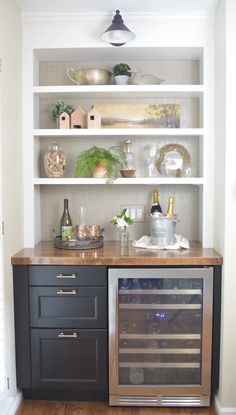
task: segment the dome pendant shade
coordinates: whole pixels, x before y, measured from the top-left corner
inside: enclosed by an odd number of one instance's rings
[[[125,25],[119,10],[116,10],[116,13],[112,21],[112,23],[105,32],[101,35],[101,39],[109,43],[114,46],[121,46],[125,44],[127,42],[134,39],[135,38],[135,34],[130,31]]]

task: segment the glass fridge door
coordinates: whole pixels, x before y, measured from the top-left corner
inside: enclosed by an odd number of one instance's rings
[[[209,295],[212,288],[212,270],[206,269],[167,269],[163,270],[145,269],[113,270],[109,275],[109,287],[115,289],[116,293],[112,303],[110,302],[109,307],[117,309],[110,316],[114,315],[115,341],[110,343],[110,352],[113,356],[112,361],[113,366],[115,352],[117,386],[131,386],[138,387],[161,386],[165,387],[184,386],[201,386],[208,378],[208,387],[210,387],[210,376],[209,372],[210,360],[210,345],[209,341],[211,330],[211,301]],[[110,328],[110,336],[114,329]]]

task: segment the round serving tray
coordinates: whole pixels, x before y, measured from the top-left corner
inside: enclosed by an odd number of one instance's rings
[[[60,237],[56,237],[55,239],[54,237],[54,247],[61,249],[74,250],[83,250],[94,249],[99,248],[103,246],[103,237],[101,237],[97,239],[91,240],[93,239],[78,240],[74,240],[74,239],[66,241],[62,241]]]

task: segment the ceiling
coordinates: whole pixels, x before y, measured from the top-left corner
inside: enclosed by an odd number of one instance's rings
[[[151,13],[180,12],[187,13],[185,12],[209,13],[213,12],[219,0],[150,0],[146,1],[140,0],[119,0],[116,2],[109,0],[63,0],[15,0],[22,12],[31,13],[84,13],[89,12],[112,13],[118,8],[121,12],[138,13]]]

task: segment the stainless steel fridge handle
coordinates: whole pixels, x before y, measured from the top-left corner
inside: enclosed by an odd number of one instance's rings
[[[75,274],[66,275],[62,274],[59,274],[55,277],[58,279],[76,279],[77,275]]]
[[[78,338],[78,334],[75,332],[71,334],[66,334],[62,332],[61,331],[58,335],[58,338]]]
[[[76,295],[77,291],[74,289],[70,291],[65,291],[61,289],[62,290],[57,291],[57,295]]]

